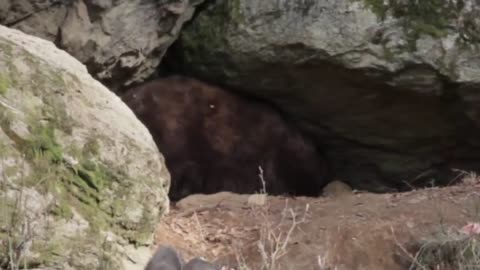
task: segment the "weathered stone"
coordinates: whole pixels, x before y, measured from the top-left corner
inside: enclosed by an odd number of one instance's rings
[[[0,26],[0,268],[10,261],[6,256],[12,247],[24,241],[19,253],[23,258],[14,258],[14,263],[20,262],[37,269],[142,269],[147,261],[132,262],[132,258],[149,258],[138,253],[145,253],[144,246],[151,244],[155,225],[169,207],[168,193],[170,177],[162,157],[147,129],[121,100],[89,75],[85,66],[63,51],[56,48],[51,42]]]
[[[356,188],[383,191],[415,185],[450,182],[453,177],[451,169],[480,169],[479,109],[480,93],[479,21],[480,7],[475,0],[453,1],[353,0],[318,1],[312,0],[278,1],[233,1],[217,0],[204,7],[192,24],[182,32],[179,42],[168,59],[168,65],[175,70],[221,84],[271,101],[289,115],[325,149],[337,175]]]
[[[347,195],[353,194],[353,191],[351,187],[345,183],[339,180],[334,180],[324,187],[322,191],[322,195],[329,197],[334,197],[336,198],[341,197]]]
[[[327,165],[312,143],[268,105],[260,102],[235,95],[212,85],[192,79],[174,76],[149,82],[129,90],[122,98],[151,132],[159,148],[165,156],[172,179],[170,199],[177,200],[194,193],[215,193],[221,191],[230,191],[240,193],[254,193],[262,190],[262,177],[265,182],[266,192],[272,194],[318,195],[326,181]]]
[[[190,19],[194,11],[196,5],[203,1],[135,0],[123,0],[119,1],[105,0],[74,0],[70,1],[56,0],[41,1],[37,0],[2,0],[0,7],[0,24],[19,29],[27,33],[53,41],[61,48],[65,50],[86,65],[91,74],[112,89],[116,89],[142,81],[153,73],[167,49],[176,38],[184,23]]]

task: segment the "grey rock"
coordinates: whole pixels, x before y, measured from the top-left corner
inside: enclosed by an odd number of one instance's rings
[[[154,227],[169,210],[168,192],[170,179],[164,160],[147,129],[120,99],[90,75],[84,65],[67,53],[55,47],[53,43],[0,25],[0,182],[0,206],[0,228],[12,229],[9,241],[26,242],[21,252],[22,264],[33,265],[39,269],[81,269],[130,270],[141,269],[148,262],[148,257],[143,261],[146,246],[152,244]],[[0,269],[7,269],[5,265],[8,245],[0,245]],[[6,234],[0,234],[0,242],[7,243]],[[31,228],[26,236],[24,228]]]
[[[283,1],[265,0],[226,1],[219,0],[211,2],[182,33],[168,64],[178,70],[273,102],[285,113],[293,117],[301,128],[313,136],[318,144],[325,149],[336,175],[358,189],[392,190],[412,185],[448,182],[453,178],[452,168],[470,170],[480,167],[480,64],[479,49],[480,7],[475,0],[455,1],[386,1],[347,0],[324,1],[306,0]]]
[[[19,29],[27,33],[55,42],[57,46],[65,50],[86,65],[89,71],[94,77],[114,90],[139,82],[152,75],[167,49],[176,38],[184,23],[190,19],[197,5],[203,1],[163,0],[122,0],[118,1],[106,0],[50,0],[46,1],[34,0],[2,0],[0,6],[0,24]]]

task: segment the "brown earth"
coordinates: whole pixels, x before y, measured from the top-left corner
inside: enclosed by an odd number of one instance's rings
[[[267,261],[260,256],[258,245],[259,241],[267,245],[275,241],[265,237],[268,232],[283,244],[293,221],[289,208],[295,213],[295,222],[299,224],[294,229],[284,250],[286,252],[278,261],[276,269],[317,269],[321,270],[390,269],[409,269],[420,244],[425,240],[457,233],[467,222],[480,222],[480,180],[469,177],[459,185],[442,188],[428,188],[404,193],[374,194],[355,191],[346,194],[315,198],[268,196],[266,204],[261,205],[261,197],[252,197],[225,192],[209,195],[192,195],[172,206],[170,212],[158,228],[156,235],[156,244],[167,244],[178,248],[187,260],[196,255],[238,269],[247,269],[238,267],[238,262],[242,257],[251,270],[261,269],[261,261]]]

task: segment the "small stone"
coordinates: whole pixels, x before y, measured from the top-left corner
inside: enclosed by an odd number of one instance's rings
[[[338,180],[334,180],[324,187],[323,191],[323,195],[325,196],[332,197],[338,197],[346,195],[352,194],[352,188],[347,184],[343,182]]]

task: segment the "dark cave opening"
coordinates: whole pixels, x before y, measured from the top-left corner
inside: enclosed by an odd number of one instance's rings
[[[177,201],[191,194],[208,194],[224,191],[239,193],[258,193],[262,188],[259,173],[259,165],[266,175],[267,193],[273,195],[304,196],[320,196],[325,186],[333,180],[339,180],[347,184],[353,189],[377,193],[410,191],[416,188],[449,185],[459,181],[458,174],[446,160],[435,161],[427,168],[405,173],[399,176],[391,176],[380,171],[378,165],[368,160],[359,160],[353,155],[346,159],[335,160],[335,152],[354,151],[365,148],[379,155],[390,155],[389,149],[374,149],[367,145],[360,145],[354,141],[326,133],[321,142],[307,129],[300,129],[293,118],[273,104],[260,98],[251,96],[221,85],[212,80],[196,79],[194,75],[169,65],[175,54],[167,54],[156,78],[150,79],[150,90],[142,90],[148,92],[154,88],[160,91],[172,91],[183,97],[179,107],[184,108],[183,115],[190,115],[179,121],[186,125],[184,133],[163,134],[156,141],[165,158],[172,177],[172,186],[169,194],[172,201]],[[152,121],[159,121],[158,117],[148,116],[149,112],[140,112],[148,128],[159,134],[163,132],[161,127],[156,127]],[[185,139],[181,146],[161,141],[174,136]],[[255,110],[268,111],[276,117],[259,118]],[[274,125],[262,124],[254,126],[263,121],[272,121],[288,128],[277,130]],[[441,96],[439,104],[459,99],[451,95]],[[215,147],[233,144],[231,152],[223,152]],[[395,153],[408,159],[411,152]],[[243,108],[252,108],[254,112],[245,113]],[[234,137],[241,137],[243,142],[233,141]],[[246,120],[239,119],[239,115],[246,115]],[[155,82],[158,78],[165,81],[159,84]],[[476,163],[468,168],[473,169],[478,168]],[[266,130],[272,131],[274,135],[267,135]],[[145,86],[138,86],[137,91],[141,91]],[[442,155],[444,150],[440,149],[436,153]],[[244,100],[237,104],[233,99]],[[400,166],[404,160],[396,160]],[[150,104],[157,108],[163,106]],[[173,106],[163,105],[166,109]],[[153,95],[147,98],[153,101]],[[183,155],[178,155],[178,148]],[[293,136],[290,129],[295,130]],[[238,124],[231,125],[232,121]]]
[[[320,196],[324,186],[334,180],[340,180],[355,189],[378,193],[410,191],[414,188],[449,185],[459,180],[456,168],[477,169],[476,154],[465,162],[459,161],[458,154],[475,145],[464,144],[457,149],[455,145],[465,134],[473,124],[464,119],[459,96],[454,96],[456,86],[443,79],[444,92],[436,98],[417,94],[405,89],[389,86],[381,82],[397,74],[376,74],[372,78],[354,71],[328,66],[334,76],[327,77],[333,87],[338,86],[344,75],[352,89],[368,89],[387,94],[382,101],[398,107],[401,102],[412,102],[420,109],[423,101],[435,112],[442,106],[449,107],[448,112],[440,112],[462,131],[444,139],[449,141],[446,148],[432,146],[428,153],[425,144],[435,144],[439,138],[420,137],[417,143],[405,143],[406,148],[377,147],[371,144],[363,144],[349,136],[342,136],[327,126],[320,132],[309,129],[308,123],[298,124],[299,119],[251,89],[247,91],[222,83],[221,79],[197,74],[180,63],[184,53],[179,39],[168,50],[155,74],[144,83],[133,87],[138,97],[135,101],[128,92],[123,98],[132,99],[130,105],[151,132],[160,150],[165,157],[167,166],[172,176],[172,183],[169,196],[173,202],[190,195],[200,193],[207,194],[225,191],[240,193],[256,193],[262,189],[258,166],[262,168],[268,194],[296,196]],[[392,162],[397,166],[413,166],[402,172],[388,172]],[[411,162],[412,158],[429,160],[423,167]],[[418,112],[428,116],[427,110]],[[399,113],[404,113],[405,108],[399,108]],[[301,120],[306,123],[312,119]],[[170,128],[177,125],[181,128]]]
[[[210,82],[206,83],[194,78],[190,75],[162,66],[163,70],[160,77],[151,79],[129,91],[122,97],[151,132],[160,151],[164,155],[171,177],[170,199],[174,202],[192,194],[209,194],[225,191],[244,194],[259,193],[262,189],[262,178],[265,179],[267,195],[308,196],[314,197],[322,195],[323,188],[332,180],[340,180],[355,189],[378,193],[393,192],[406,192],[419,187],[438,186],[455,183],[451,179],[458,181],[458,172],[452,171],[446,162],[435,163],[428,170],[419,172],[415,175],[408,175],[416,182],[389,183],[388,178],[380,173],[376,164],[360,161],[355,169],[355,179],[342,176],[342,172],[352,161],[346,159],[344,166],[341,162],[332,163],[331,153],[344,151],[344,147],[354,149],[359,147],[354,141],[350,142],[340,138],[324,138],[331,144],[320,144],[305,130],[301,130],[295,125],[294,120],[269,102],[233,91],[228,91]],[[172,130],[171,125],[181,125]],[[443,179],[440,183],[435,179]],[[263,173],[260,177],[260,168]]]

